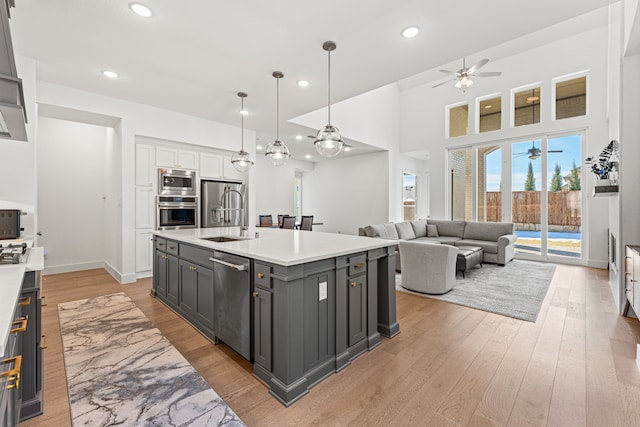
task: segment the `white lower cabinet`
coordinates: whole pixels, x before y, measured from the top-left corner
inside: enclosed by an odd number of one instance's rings
[[[146,230],[136,230],[136,252],[135,265],[137,273],[151,271],[153,267],[153,236],[151,228]]]

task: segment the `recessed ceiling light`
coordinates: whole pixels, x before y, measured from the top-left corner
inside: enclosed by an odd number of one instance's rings
[[[310,159],[311,157],[312,156],[308,154],[304,157],[307,159]]]
[[[238,112],[242,115],[248,115],[248,111],[246,110],[241,110]]]
[[[113,71],[109,70],[103,70],[102,72],[103,76],[104,76],[111,79],[115,79],[119,77],[119,74]]]
[[[405,38],[411,38],[415,37],[419,34],[421,30],[419,27],[415,26],[411,26],[402,30],[401,35]]]
[[[149,7],[140,3],[135,3],[135,2],[129,4],[129,8],[136,14],[142,17],[146,18],[150,17],[154,14],[153,13]]]
[[[256,151],[257,149],[258,151],[263,149],[264,148],[260,145],[257,145],[256,147]]]
[[[536,101],[538,101],[540,98],[537,96],[533,96],[526,98],[526,102],[529,103]]]
[[[306,80],[298,80],[297,83],[299,87],[303,87],[304,88],[309,86],[310,82]]]
[[[295,139],[298,140],[302,140],[303,138],[303,136],[301,135],[296,135]]]
[[[492,105],[485,105],[484,107],[485,109],[489,109],[492,108]]]

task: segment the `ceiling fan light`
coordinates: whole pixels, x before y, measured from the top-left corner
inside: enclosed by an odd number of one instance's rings
[[[324,157],[333,157],[340,153],[344,144],[338,129],[330,124],[321,129],[318,133],[314,142],[315,147],[317,152]]]
[[[240,172],[245,172],[249,170],[254,163],[249,154],[245,150],[241,150],[238,152],[233,154],[231,158],[231,163],[236,170]]]
[[[271,162],[274,166],[281,166],[287,163],[290,156],[289,151],[285,144],[278,140],[276,140],[268,145],[265,154],[265,156],[269,158]]]

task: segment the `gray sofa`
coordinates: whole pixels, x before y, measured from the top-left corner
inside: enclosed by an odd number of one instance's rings
[[[415,221],[406,221],[398,223],[389,223],[374,225],[369,225],[363,228],[359,228],[359,235],[363,236],[403,240],[414,240],[418,242],[434,244],[445,244],[455,246],[474,246],[483,248],[483,262],[504,265],[514,258],[514,254],[516,237],[514,233],[514,225],[510,223],[487,223],[464,221],[422,219]],[[396,270],[401,271],[400,255],[398,253],[396,261]]]

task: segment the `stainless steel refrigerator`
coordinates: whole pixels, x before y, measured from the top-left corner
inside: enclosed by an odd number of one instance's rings
[[[212,227],[220,227],[239,226],[246,225],[247,214],[246,197],[246,185],[236,182],[201,180],[201,227],[205,228]]]

